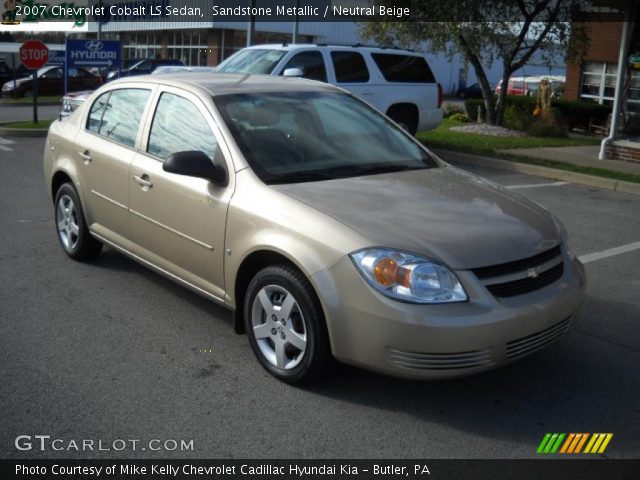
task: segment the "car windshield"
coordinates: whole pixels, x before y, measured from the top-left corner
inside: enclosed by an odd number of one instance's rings
[[[232,94],[213,97],[215,102],[237,143],[253,169],[264,182],[269,184],[327,180],[340,178],[437,167],[437,163],[429,153],[400,129],[370,107],[348,94],[337,92],[279,92],[275,93]]]
[[[217,72],[255,74],[270,74],[287,52],[282,50],[262,49],[247,49],[238,52],[219,65]]]

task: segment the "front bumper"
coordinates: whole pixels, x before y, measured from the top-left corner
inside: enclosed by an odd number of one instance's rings
[[[340,361],[398,377],[429,379],[448,378],[476,373],[503,365],[537,351],[562,336],[577,319],[578,312],[584,300],[585,280],[584,266],[576,259],[571,260],[563,253],[564,273],[557,281],[538,290],[514,297],[498,299],[492,296],[470,271],[456,271],[469,297],[469,302],[434,305],[421,305],[400,302],[386,297],[375,290],[361,276],[347,256],[332,267],[314,274],[311,279],[320,295],[326,316],[333,354]]]

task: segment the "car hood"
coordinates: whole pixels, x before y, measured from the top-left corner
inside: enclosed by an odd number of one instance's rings
[[[372,245],[395,248],[441,260],[454,269],[467,269],[498,264],[533,256],[558,244],[560,240],[558,230],[552,217],[545,209],[486,180],[451,167],[438,168],[305,183],[278,185],[272,187],[338,220],[367,238]]]

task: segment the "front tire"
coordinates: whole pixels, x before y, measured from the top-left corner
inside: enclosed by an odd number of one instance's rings
[[[62,248],[65,253],[74,260],[85,261],[92,259],[99,254],[102,248],[102,244],[90,234],[80,200],[75,189],[71,183],[65,183],[57,190],[55,201],[55,220],[58,237]]]
[[[244,316],[246,329],[252,349],[263,367],[279,380],[292,384],[308,384],[316,381],[330,372],[333,363],[325,321],[320,304],[311,285],[301,272],[289,266],[283,265],[274,265],[266,268],[257,273],[248,286],[244,304]]]

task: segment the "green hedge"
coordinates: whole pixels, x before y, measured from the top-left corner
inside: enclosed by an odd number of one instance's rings
[[[570,129],[579,128],[579,129],[588,130],[590,121],[603,125],[606,121],[608,116],[611,112],[611,107],[591,102],[587,102],[571,101],[562,99],[552,101],[552,106],[562,117]],[[522,117],[518,120],[525,125],[529,125],[533,120],[532,114],[536,103],[535,97],[519,96],[507,96],[507,107],[510,111],[509,117],[513,120],[516,117]],[[465,109],[470,119],[477,122],[477,117],[478,107],[481,107],[484,113],[484,103],[482,99],[467,99],[465,102]]]

